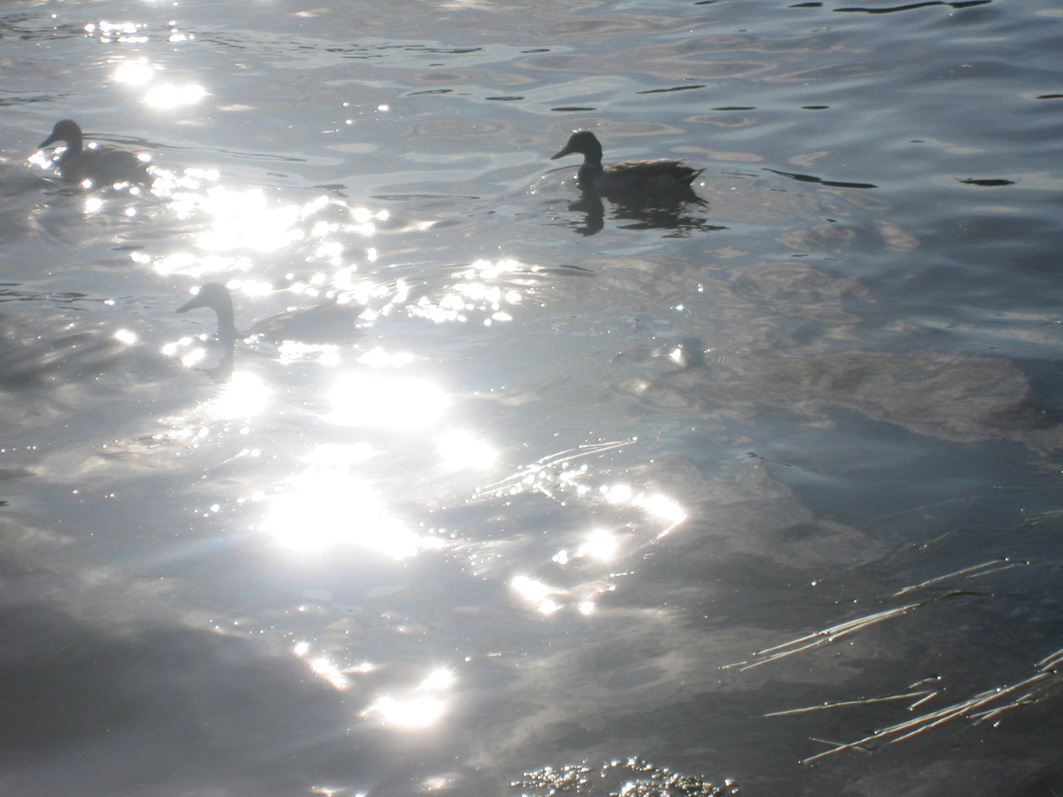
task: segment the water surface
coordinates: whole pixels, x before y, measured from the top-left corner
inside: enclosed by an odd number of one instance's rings
[[[4,692],[0,776],[4,792],[103,795],[367,795],[1044,794],[1063,788],[1060,577],[1060,249],[1061,11],[1051,2],[412,3],[366,7],[296,2],[172,5],[117,2],[10,2],[0,15],[7,112],[0,121],[0,602]],[[678,156],[706,169],[691,201],[623,201],[580,194],[574,162],[548,160],[578,127],[596,131],[610,160]],[[90,139],[152,153],[156,180],[146,188],[65,185],[35,146],[65,117],[78,119]],[[216,339],[210,311],[173,312],[208,281],[231,287],[241,328],[266,316],[275,327],[229,347]]]

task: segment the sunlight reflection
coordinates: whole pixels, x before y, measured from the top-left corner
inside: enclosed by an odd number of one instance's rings
[[[352,667],[342,668],[327,656],[319,654],[311,656],[311,644],[306,641],[300,641],[293,647],[293,653],[298,657],[305,660],[311,671],[338,690],[346,690],[350,685],[349,675],[365,674],[375,669],[371,663],[363,662]]]
[[[137,23],[112,23],[102,20],[98,24],[90,23],[86,24],[83,29],[90,35],[98,33],[100,42],[109,43],[113,41],[138,44],[149,42],[148,37],[142,34],[137,36],[138,27]]]
[[[383,722],[397,727],[413,729],[429,727],[437,722],[445,713],[446,703],[442,698],[432,694],[415,694],[407,693],[401,696],[389,695],[382,696],[363,713],[378,716]],[[455,685],[455,678],[453,672],[445,668],[439,668],[430,673],[413,692],[443,692]]]
[[[381,347],[375,347],[358,358],[357,362],[374,367],[401,367],[410,364],[414,359],[412,354],[403,352],[394,354],[389,354]]]
[[[565,494],[589,498],[598,495],[608,504],[621,508],[630,507],[655,520],[665,522],[665,527],[657,529],[656,538],[664,537],[688,518],[687,512],[676,500],[662,493],[637,491],[630,485],[622,482],[592,486],[589,478],[592,471],[585,458],[621,448],[637,441],[633,439],[590,444],[552,454],[520,469],[506,478],[480,488],[476,495],[482,500],[531,493],[540,493],[562,503]],[[615,555],[615,543],[606,532],[598,532],[577,552],[577,556]],[[553,560],[563,564],[567,563],[570,557],[568,551],[561,551]]]
[[[182,86],[171,84],[165,84],[149,91],[145,96],[145,102],[150,106],[161,109],[170,109],[185,105],[190,105],[199,102],[207,93],[203,86],[196,84],[186,84]]]
[[[601,492],[608,502],[612,504],[625,504],[631,502],[634,494],[632,488],[626,484],[620,483],[601,487]]]
[[[266,297],[273,293],[274,289],[271,283],[263,280],[243,279],[237,279],[226,284],[233,291],[239,291],[249,297]]]
[[[237,248],[249,248],[255,251],[266,252],[274,251],[304,237],[304,232],[297,226],[300,208],[295,205],[268,208],[264,190],[258,189],[238,191],[219,186],[208,188],[197,208],[211,216],[212,226],[197,237],[196,242],[200,248],[216,252],[227,251]]]
[[[291,246],[300,246],[299,260],[308,263],[315,261],[326,264],[330,268],[315,273],[310,283],[294,282],[288,290],[317,297],[328,290],[342,291],[333,297],[337,304],[354,303],[365,305],[371,296],[384,293],[386,289],[356,275],[358,266],[343,263],[349,256],[349,234],[368,237],[376,233],[376,224],[388,218],[387,210],[374,212],[364,207],[351,208],[345,203],[325,195],[315,196],[302,203],[277,202],[272,194],[260,188],[238,189],[219,184],[220,176],[216,170],[186,169],[180,174],[158,170],[152,188],[153,194],[169,203],[170,210],[181,220],[196,220],[198,232],[194,239],[195,251],[174,252],[158,258],[152,266],[161,274],[182,273],[196,278],[233,269],[252,270],[249,253],[272,253]]]
[[[399,727],[412,729],[429,727],[434,724],[443,716],[445,705],[444,700],[433,696],[421,695],[403,699],[385,696],[376,701],[366,712],[380,716],[385,723]]]
[[[273,498],[261,528],[283,547],[301,551],[317,551],[341,544],[359,546],[398,560],[415,556],[422,550],[441,547],[442,541],[417,535],[391,514],[386,506],[369,484],[352,474],[347,463],[368,456],[364,448],[335,446],[319,449],[308,458],[313,464],[289,480],[283,493]]]
[[[497,451],[468,432],[460,430],[450,430],[441,436],[438,446],[440,455],[448,467],[455,470],[486,470],[495,464],[498,455]]]
[[[369,460],[374,454],[372,447],[366,442],[351,445],[339,444],[322,444],[313,449],[303,460],[310,464],[322,467],[337,467],[350,465],[357,462],[363,462]]]
[[[32,165],[42,169],[48,170],[53,168],[55,164],[55,153],[42,149],[38,149],[27,158],[27,162]]]
[[[616,538],[608,532],[601,530],[592,531],[588,538],[576,551],[575,558],[588,558],[603,562],[609,562],[616,558],[618,546]],[[519,576],[514,582],[514,588],[532,603],[540,602],[550,594],[558,592],[550,589],[544,584]],[[552,557],[552,561],[563,566],[569,565],[574,558],[567,549],[561,549]],[[595,611],[595,604],[590,600],[584,600],[576,605],[581,614],[587,615]],[[564,597],[571,597],[567,592]]]
[[[494,262],[484,259],[477,260],[468,268],[455,272],[453,276],[458,282],[451,286],[447,293],[435,300],[423,295],[410,308],[410,314],[440,323],[469,321],[471,312],[482,316],[482,323],[489,326],[493,323],[513,320],[506,307],[521,303],[522,298],[520,291],[492,283],[509,274],[523,271],[523,266],[514,259],[504,258]],[[397,289],[393,304],[402,304],[405,300],[405,295]]]
[[[511,582],[512,588],[524,599],[535,606],[536,610],[545,615],[554,614],[562,606],[549,596],[556,591],[543,582],[523,575],[517,575]]]
[[[658,537],[664,536],[689,517],[679,504],[672,499],[661,494],[654,494],[647,496],[639,496],[637,500],[632,502],[635,506],[639,506],[649,513],[669,523],[667,527],[659,533]]]
[[[114,74],[114,81],[133,86],[138,86],[146,84],[153,78],[155,71],[144,56],[134,60],[124,60]]]
[[[668,526],[658,533],[658,537],[663,537],[688,518],[686,511],[674,500],[660,493],[647,494],[643,493],[637,493],[628,485],[619,483],[612,485],[603,485],[600,489],[601,493],[610,504],[627,504],[641,509],[649,514],[667,522]]]
[[[453,686],[455,679],[453,672],[445,668],[439,668],[431,673],[419,686],[418,689],[428,691],[439,691],[444,690]]]
[[[164,345],[160,351],[166,356],[178,358],[184,367],[191,368],[204,358],[206,353],[204,347],[199,345],[196,338],[186,336],[176,341],[172,341]]]
[[[209,415],[218,420],[226,420],[245,419],[259,415],[267,407],[270,391],[260,376],[244,371],[236,371],[231,376],[218,396],[202,405],[202,409]]]
[[[577,556],[585,556],[605,562],[611,561],[616,555],[618,544],[614,536],[608,532],[601,530],[596,530],[591,533],[587,541],[581,545],[577,551]]]
[[[443,391],[427,380],[415,378],[400,378],[371,373],[345,375],[339,379],[328,395],[333,410],[328,417],[330,421],[342,425],[408,431],[430,427],[442,417],[449,404],[449,399]]]
[[[123,328],[116,331],[114,335],[115,339],[124,344],[131,346],[136,344],[139,339],[137,334],[132,330]]]
[[[336,688],[341,690],[346,688],[349,684],[348,680],[339,668],[326,657],[320,656],[311,663],[311,668],[313,672],[323,678]]]

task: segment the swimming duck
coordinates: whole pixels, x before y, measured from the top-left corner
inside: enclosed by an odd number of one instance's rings
[[[211,308],[217,316],[219,341],[226,343],[258,336],[276,342],[288,340],[308,344],[321,344],[338,343],[355,338],[359,334],[355,324],[359,315],[359,307],[355,304],[340,304],[334,301],[326,301],[306,307],[281,311],[256,319],[248,331],[239,331],[235,325],[233,302],[230,290],[223,283],[211,282],[201,286],[197,294],[174,312],[182,313],[199,308]]]
[[[74,120],[64,119],[56,123],[50,136],[38,146],[42,149],[63,141],[67,146],[57,162],[60,172],[65,180],[79,183],[88,180],[95,184],[111,185],[122,182],[143,183],[149,180],[145,162],[133,153],[115,146],[94,144],[87,148],[83,148],[83,132]]]
[[[681,189],[688,190],[692,181],[705,170],[688,166],[683,161],[662,159],[638,161],[627,161],[606,166],[602,166],[602,147],[596,136],[591,131],[575,131],[565,147],[550,159],[554,160],[573,153],[582,153],[585,159],[578,172],[577,181],[581,188],[595,190],[601,193],[646,191],[653,192]]]

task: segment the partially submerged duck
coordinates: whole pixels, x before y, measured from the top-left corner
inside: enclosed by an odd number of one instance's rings
[[[275,341],[294,341],[307,344],[326,344],[343,342],[355,338],[358,333],[356,326],[360,311],[357,305],[325,301],[311,306],[277,312],[257,319],[247,331],[239,331],[235,325],[234,308],[231,292],[227,286],[218,282],[210,282],[201,286],[197,294],[174,312],[182,313],[199,308],[211,308],[217,316],[219,341],[227,343],[258,336]]]
[[[550,159],[554,160],[575,153],[584,154],[584,161],[578,170],[577,181],[581,189],[591,189],[600,193],[621,192],[656,192],[674,190],[689,191],[692,181],[705,170],[691,167],[680,160],[658,159],[654,160],[628,161],[602,166],[602,147],[596,136],[591,131],[578,131],[573,133],[565,147]]]
[[[39,145],[38,149],[43,149],[59,142],[65,143],[65,149],[56,162],[63,178],[68,181],[79,183],[89,180],[94,184],[111,185],[118,183],[145,183],[148,179],[147,164],[134,153],[112,145],[92,145],[84,147],[82,130],[74,120],[66,119],[57,122],[48,138]]]

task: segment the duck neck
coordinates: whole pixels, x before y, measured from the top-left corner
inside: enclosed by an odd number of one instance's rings
[[[595,163],[592,159],[591,155],[587,155],[585,161],[580,167],[577,174],[577,181],[581,186],[588,187],[593,186],[595,182],[603,172],[600,155]]]
[[[83,137],[80,130],[70,132],[65,140],[66,146],[66,150],[63,155],[63,159],[73,156],[80,155],[83,151]]]
[[[593,147],[584,152],[584,160],[583,167],[589,167],[597,171],[602,171],[602,160],[603,154],[600,147]]]
[[[233,341],[241,337],[235,326],[233,309],[231,301],[228,303],[220,303],[215,309],[217,315],[218,325],[218,338],[225,341]]]
[[[600,146],[596,140],[592,139],[583,150],[584,161],[579,170],[577,178],[579,183],[583,186],[592,186],[604,171],[602,163],[602,151]]]

